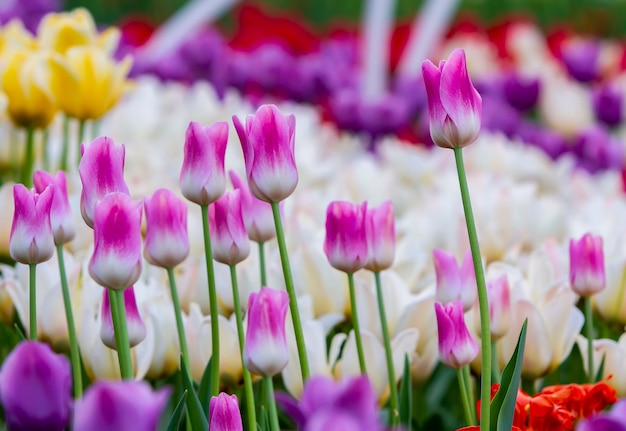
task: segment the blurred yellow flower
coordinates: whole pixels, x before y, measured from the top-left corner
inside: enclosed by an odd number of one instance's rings
[[[0,52],[4,55],[13,50],[22,50],[33,51],[37,49],[37,41],[25,28],[22,22],[18,19],[13,19],[0,30]]]

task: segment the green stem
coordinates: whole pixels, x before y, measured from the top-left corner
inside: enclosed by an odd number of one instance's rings
[[[81,155],[80,148],[83,142],[85,131],[85,127],[86,121],[84,120],[79,120],[78,135],[78,142],[77,161],[77,165],[79,165],[82,157]]]
[[[37,341],[37,318],[36,295],[36,264],[30,264],[29,267],[29,339]]]
[[[472,408],[469,396],[469,389],[466,384],[464,376],[463,367],[457,369],[457,374],[458,382],[462,400],[463,408],[466,424],[468,426],[475,425],[474,418],[472,412]]]
[[[497,341],[491,341],[492,355],[492,382],[500,385],[501,379],[501,374],[498,361],[497,346]]]
[[[588,343],[587,356],[588,354],[588,380],[591,384],[595,382],[595,375],[594,358],[593,341],[594,337],[593,318],[593,313],[591,303],[591,297],[587,295],[584,299],[586,327],[586,335]]]
[[[259,244],[258,242],[259,250],[259,257],[260,273],[261,287],[263,287],[267,285],[266,265],[265,258],[265,251],[264,242],[260,242]]]
[[[279,425],[276,405],[275,401],[273,385],[272,376],[266,376],[262,379],[265,386],[266,394],[266,400],[270,418],[270,429],[273,431],[280,431]]]
[[[382,292],[382,284],[379,270],[374,272],[377,294],[378,306],[382,332],[383,339],[385,350],[390,392],[390,424],[392,427],[397,425],[399,419],[397,387],[394,366],[389,332],[384,304],[384,300]]]
[[[188,375],[191,369],[189,359],[189,355],[182,317],[180,303],[176,286],[176,282],[173,268],[167,268],[168,278],[169,278],[170,290],[175,316],[180,348]]]
[[[21,183],[28,187],[32,186],[32,179],[34,167],[34,128],[30,126],[26,128],[26,141],[25,156],[22,167],[21,176]]]
[[[211,396],[217,396],[219,393],[219,377],[220,357],[219,330],[218,307],[214,271],[208,214],[208,205],[201,205],[204,243],[205,249],[205,257],[207,272],[209,296],[211,321],[212,346],[211,379],[212,386],[211,391]]]
[[[278,202],[272,202],[271,204],[276,230],[281,262],[285,281],[286,288],[289,298],[289,305],[291,313],[300,364],[302,379],[305,383],[310,373],[306,349],[299,310],[289,260]]]
[[[109,296],[116,344],[121,375],[122,379],[128,380],[133,379],[134,375],[130,350],[130,344],[127,329],[124,298],[124,290],[109,289]]]
[[[56,246],[61,282],[64,305],[68,330],[70,349],[70,355],[74,386],[74,395],[75,399],[80,399],[82,395],[82,374],[79,349],[73,315],[72,306],[67,279],[64,261],[64,253],[62,244],[57,244]]]
[[[351,306],[352,320],[356,343],[359,364],[360,370],[362,375],[367,375],[366,365],[365,363],[360,327],[356,303],[356,299],[353,273],[347,273],[348,277],[349,285],[350,302]]]
[[[44,170],[49,172],[51,169],[50,157],[48,149],[49,144],[49,131],[47,128],[42,131],[41,138],[41,142],[43,161],[42,165]]]
[[[62,149],[59,168],[60,170],[67,171],[68,166],[69,148],[70,121],[70,117],[64,113],[63,117],[62,130]]]
[[[236,270],[236,265],[230,265],[230,272],[234,307],[241,360],[244,361],[243,357],[245,333],[244,333],[242,312],[241,308]],[[247,412],[249,428],[253,430],[256,426],[256,420],[255,403],[251,376],[249,371],[244,365],[243,372]]]
[[[93,139],[97,138],[100,134],[100,120],[98,119],[94,120],[92,120],[91,129],[92,135],[92,139]]]
[[[472,386],[472,382],[470,368],[469,364],[462,368],[462,373],[464,384],[467,389],[467,395],[469,402],[471,418],[472,418],[472,425],[477,424],[478,420],[476,415],[476,411],[474,407],[476,405],[474,392]]]
[[[477,284],[481,332],[482,363],[481,370],[481,431],[489,431],[490,425],[490,416],[491,368],[491,347],[490,322],[487,292],[486,291],[485,279],[480,252],[467,181],[463,160],[462,148],[456,147],[454,152],[462,200],[470,245]]]

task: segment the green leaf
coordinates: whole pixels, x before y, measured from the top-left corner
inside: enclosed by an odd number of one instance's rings
[[[211,397],[212,377],[211,373],[212,357],[211,357],[208,362],[203,372],[198,391],[198,396],[201,405],[204,412],[208,412]]]
[[[184,362],[181,355],[181,375],[183,382],[183,386],[188,394],[186,398],[186,405],[193,430],[208,430],[208,420],[197,395],[194,389]]]
[[[23,341],[27,340],[27,338],[24,333],[20,327],[16,322],[14,325],[14,327],[16,332],[19,338],[19,341]]]
[[[171,416],[167,427],[167,431],[178,431],[182,420],[183,414],[185,410],[185,403],[188,393],[189,392],[185,390],[182,396],[176,406]]]
[[[606,354],[603,354],[599,367],[594,380],[594,383],[597,382],[601,380],[604,373],[604,369],[605,365]]]
[[[400,387],[399,396],[399,412],[400,424],[406,426],[409,430],[412,419],[412,407],[413,403],[412,398],[412,382],[408,355],[405,355],[403,374]]]
[[[501,384],[499,389],[492,401],[491,406],[490,429],[497,431],[511,431],[515,406],[520,383],[522,363],[523,359],[527,327],[527,319],[525,319],[521,329],[515,351],[503,371],[502,376]]]

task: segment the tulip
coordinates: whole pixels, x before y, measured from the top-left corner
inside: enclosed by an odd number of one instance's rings
[[[75,236],[75,228],[72,210],[69,203],[66,182],[66,177],[64,171],[58,171],[54,177],[50,173],[43,171],[36,171],[33,178],[35,189],[37,193],[42,193],[48,185],[52,185],[53,194],[50,212],[50,219],[55,245],[69,243]]]
[[[602,237],[592,235],[588,233],[578,240],[574,239],[570,239],[570,281],[572,289],[581,296],[590,296],[603,290],[606,284],[603,245]]]
[[[438,249],[433,249],[433,256],[437,283],[436,286],[436,300],[444,304],[458,300],[462,301],[464,311],[467,311],[473,307],[477,296],[476,281],[471,252],[469,249],[465,254],[463,261],[459,268],[455,258],[452,254],[446,252]]]
[[[62,431],[69,425],[71,402],[71,379],[69,362],[65,356],[54,353],[48,345],[32,341],[23,341],[17,345],[7,357],[0,372],[0,397],[4,410],[8,429],[18,431]]]
[[[463,306],[461,300],[444,305],[439,302],[435,302],[435,308],[439,338],[439,348],[440,360],[445,364],[451,367],[458,369],[470,363],[478,355],[478,347],[468,330],[463,315]]]
[[[163,411],[166,405],[171,392],[170,388],[166,387],[153,391],[149,384],[143,381],[98,381],[89,387],[83,398],[77,401],[74,410],[73,431],[154,431],[158,426]]]
[[[229,395],[223,392],[222,392],[216,397],[212,397],[210,401],[209,412],[209,429],[212,431],[243,431],[243,426],[238,404],[238,400],[236,395]]]
[[[568,71],[572,77],[581,82],[591,82],[598,78],[600,74],[600,61],[601,47],[599,42],[594,40],[571,40],[564,44],[562,51],[562,59]]]
[[[510,326],[511,302],[511,290],[506,275],[501,275],[500,277],[487,283],[487,290],[490,315],[490,321],[491,339],[494,341],[504,336],[508,331]],[[478,313],[474,313],[475,319],[476,329],[479,334],[480,331],[480,323]]]
[[[94,211],[94,251],[89,263],[89,273],[94,280],[101,285],[110,289],[121,290],[126,289],[137,281],[141,273],[142,266],[141,253],[142,240],[141,233],[141,205],[133,201],[124,193],[110,193],[99,202]]]
[[[464,50],[456,49],[450,54],[448,61],[441,61],[438,68],[428,60],[422,64],[422,71],[427,92],[430,122],[430,133],[435,144],[441,147],[452,149],[469,145],[477,139],[480,130],[482,111],[482,98],[472,84],[467,70]]]
[[[233,116],[233,122],[241,143],[245,161],[248,184],[253,195],[259,199],[268,202],[279,202],[291,195],[295,189],[298,181],[298,174],[295,162],[294,148],[295,144],[295,115],[283,115],[275,105],[262,105],[254,115],[248,115],[244,126],[237,117]]]
[[[3,55],[8,52],[16,50],[34,51],[38,49],[38,44],[31,32],[26,29],[22,20],[18,19],[12,19],[2,27],[2,44],[1,51]]]
[[[150,197],[144,199],[144,205],[146,216],[146,229],[144,255],[147,261],[151,264],[165,268],[172,268],[184,261],[189,253],[189,238],[187,228],[187,205],[168,189],[159,189]]]
[[[231,170],[229,176],[234,188],[241,191],[241,204],[243,217],[248,236],[251,240],[259,243],[263,243],[275,237],[276,234],[271,206],[268,203],[258,199],[252,194],[247,184],[235,172]]]
[[[372,271],[379,271],[390,268],[392,266],[395,254],[395,223],[393,209],[391,201],[387,201],[378,207],[367,209],[365,223],[368,246],[368,261],[364,267]]]
[[[594,90],[592,94],[592,100],[596,117],[600,121],[610,127],[618,126],[622,121],[624,109],[624,97],[621,91],[615,86],[605,84]]]
[[[611,408],[609,412],[593,415],[586,419],[579,422],[576,428],[576,431],[626,431],[626,400],[622,399],[617,401]]]
[[[214,259],[221,263],[228,265],[235,265],[247,258],[250,252],[250,245],[243,219],[241,208],[241,192],[238,190],[226,193],[209,207],[209,218],[211,223],[211,227],[213,247],[213,255]]]
[[[285,369],[289,356],[285,328],[285,321],[288,305],[288,297],[285,291],[264,287],[258,292],[254,292],[249,296],[246,339],[244,350],[244,362],[246,367],[255,374],[266,376],[273,376]]]
[[[131,348],[142,342],[146,336],[146,329],[138,309],[133,286],[124,290],[124,305],[126,316],[127,328],[129,343]],[[109,293],[108,289],[103,289],[102,309],[101,313],[102,319],[102,324],[100,334],[102,341],[107,347],[117,350],[117,347],[114,330]]]
[[[17,184],[13,187],[15,208],[10,238],[9,249],[11,257],[18,262],[31,265],[47,261],[52,257],[54,250],[54,239],[50,219],[50,215],[54,191],[52,187],[46,186],[41,194],[28,190],[23,184]]]
[[[125,146],[116,144],[112,139],[106,137],[99,137],[88,145],[81,144],[82,157],[78,169],[82,184],[81,200],[80,205],[82,215],[87,225],[93,228],[94,209],[98,201],[108,194],[114,192],[120,192],[130,196],[129,190],[124,180]]]
[[[347,273],[354,273],[365,266],[369,258],[366,230],[367,201],[360,205],[355,205],[351,203],[342,201],[335,201],[330,203],[327,209],[326,224],[326,235],[324,245],[324,250],[332,267]]]
[[[180,186],[183,196],[194,203],[201,205],[208,205],[221,197],[225,190],[226,185],[224,165],[224,160],[228,137],[228,124],[224,122],[218,122],[210,126],[203,126],[195,122],[190,122],[186,132],[184,148],[184,159],[180,177]]]

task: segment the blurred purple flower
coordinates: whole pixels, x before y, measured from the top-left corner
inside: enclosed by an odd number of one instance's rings
[[[621,143],[615,142],[616,138],[612,137],[608,130],[601,126],[597,125],[578,134],[574,141],[573,149],[579,158],[580,165],[591,172],[594,173],[601,170],[612,169],[620,170],[623,166],[623,159],[624,155]]]
[[[579,422],[576,431],[626,431],[626,399],[622,399],[615,403],[608,413],[602,413],[583,420]]]
[[[608,126],[613,127],[618,125],[622,122],[623,110],[623,95],[618,89],[610,85],[602,85],[593,91],[592,96],[592,100],[595,111],[596,118]]]
[[[58,11],[61,9],[61,0],[9,0],[0,2],[0,24],[6,24],[12,19],[20,19],[24,24],[25,28],[34,34],[42,17],[49,12]]]
[[[562,52],[562,58],[566,68],[571,76],[575,79],[581,82],[591,82],[598,78],[599,74],[599,66],[600,46],[598,42],[594,40],[589,39],[585,40],[572,41],[564,45]]]
[[[537,78],[524,76],[514,73],[510,73],[504,78],[503,89],[504,97],[509,104],[520,111],[526,111],[535,107],[539,98],[540,88],[540,82]]]

